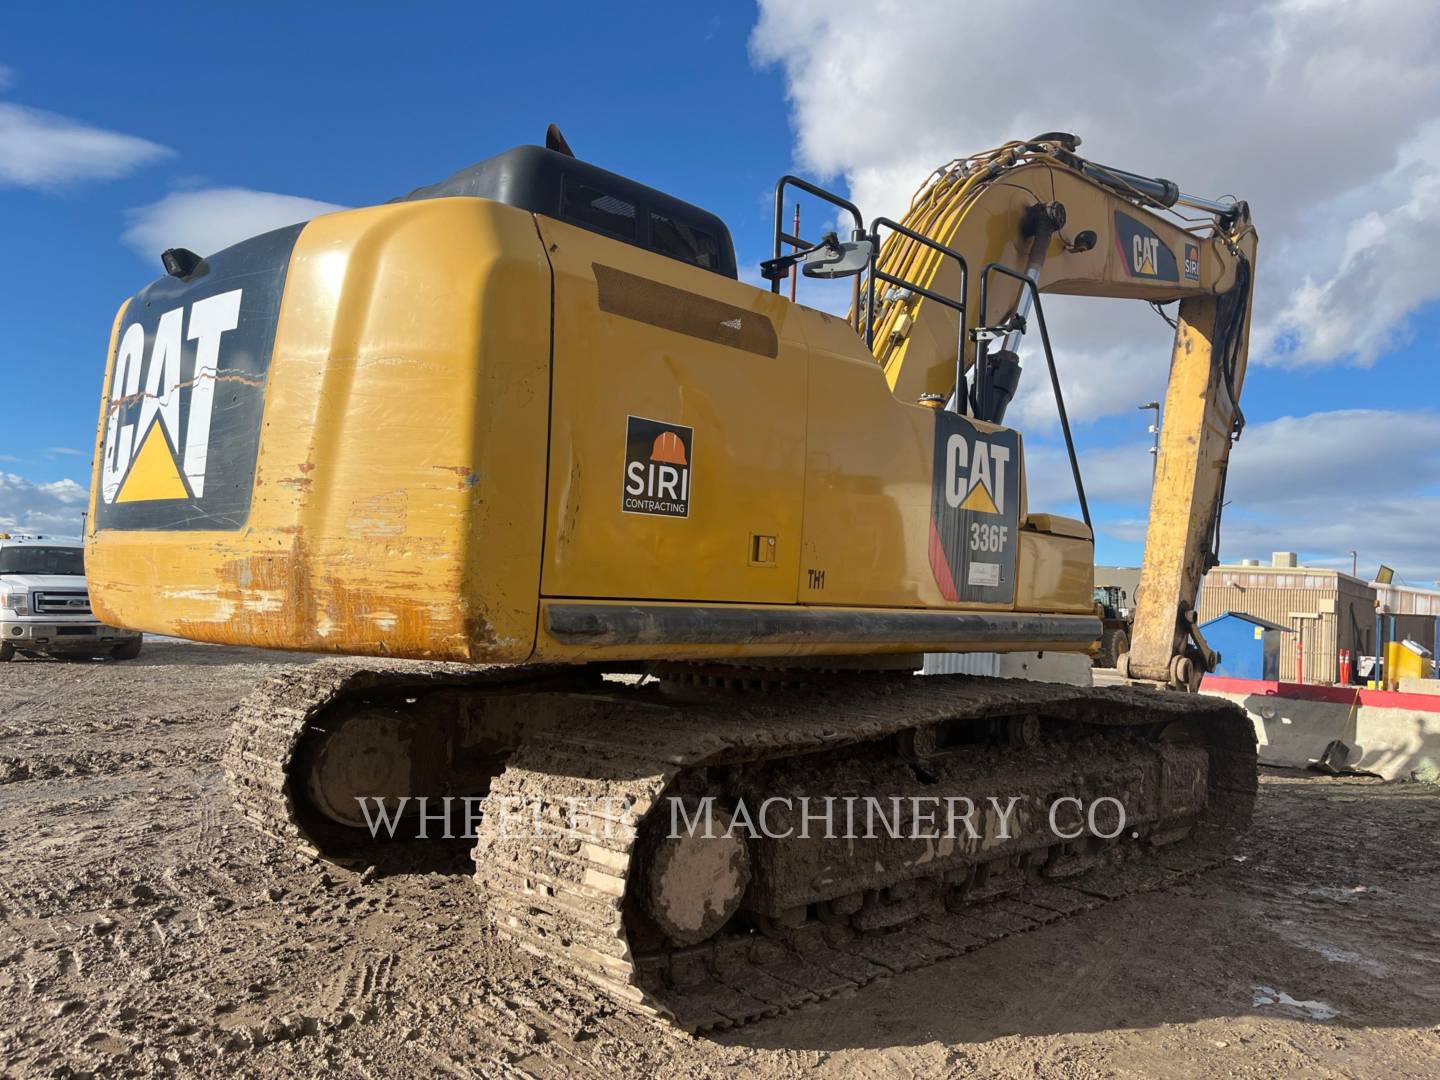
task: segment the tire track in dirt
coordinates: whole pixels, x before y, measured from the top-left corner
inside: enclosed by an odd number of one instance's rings
[[[1440,1039],[1440,797],[1416,786],[1286,778],[1265,783],[1247,861],[1197,886],[1138,896],[718,1040],[682,1036],[577,995],[496,939],[460,860],[365,876],[366,867],[300,863],[252,833],[231,810],[216,765],[228,706],[295,658],[159,642],[132,665],[15,663],[4,670],[11,697],[0,701],[0,756],[90,759],[97,771],[0,783],[0,1075],[209,1076],[483,1077],[648,1076],[875,1077],[978,1075],[1014,1077],[1226,1073],[1432,1076]],[[1255,982],[1334,1004],[1342,1016],[1322,1024],[1252,1006]],[[1315,940],[1384,964],[1386,979],[1316,951]],[[1304,930],[1304,942],[1279,931],[1287,919]]]

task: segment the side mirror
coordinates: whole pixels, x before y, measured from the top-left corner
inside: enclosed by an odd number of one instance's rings
[[[871,239],[861,236],[848,242],[841,242],[834,233],[826,236],[821,244],[804,256],[802,270],[805,276],[823,279],[833,279],[857,275],[866,270],[872,258],[873,246]]]

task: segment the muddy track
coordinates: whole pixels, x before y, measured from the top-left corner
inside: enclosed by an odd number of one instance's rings
[[[1116,850],[1088,858],[1089,871],[1068,870],[1064,884],[1013,886],[951,911],[940,907],[891,926],[864,927],[816,919],[765,934],[725,934],[696,946],[658,949],[635,944],[627,913],[641,830],[587,828],[582,839],[558,829],[547,836],[508,837],[492,820],[482,825],[475,852],[476,874],[504,937],[638,1010],[663,1015],[693,1033],[736,1027],[865,986],[877,979],[922,967],[1130,894],[1162,887],[1222,862],[1251,816],[1256,790],[1254,735],[1243,714],[1210,700],[1121,689],[1098,691],[958,677],[928,679],[922,684],[858,680],[840,690],[771,697],[730,721],[706,712],[580,720],[519,749],[492,788],[492,796],[518,806],[543,806],[556,826],[568,806],[626,806],[631,820],[641,823],[683,771],[871,744],[912,727],[1039,714],[1116,728],[1167,720],[1197,720],[1210,729],[1209,815],[1188,842],[1157,849],[1149,862],[1134,862],[1138,849]]]
[[[318,857],[331,830],[304,815],[302,804],[291,787],[289,768],[303,736],[322,714],[340,700],[369,693],[411,689],[418,695],[441,688],[488,688],[537,682],[562,688],[572,684],[564,672],[538,668],[474,667],[436,663],[398,662],[389,666],[369,661],[362,665],[348,661],[325,661],[288,670],[261,683],[231,711],[223,759],[226,778],[241,813],[262,831],[302,854]]]
[[[924,680],[855,677],[834,685],[726,701],[677,704],[657,695],[613,686],[579,693],[573,675],[523,669],[374,669],[324,663],[263,683],[237,710],[225,759],[227,775],[245,815],[266,832],[313,856],[338,842],[291,791],[290,766],[307,729],[368,694],[402,691],[422,710],[429,690],[463,688],[481,695],[503,689],[558,700],[570,714],[521,746],[492,786],[491,797],[542,810],[557,828],[550,837],[513,837],[487,820],[475,848],[476,878],[502,936],[554,965],[561,977],[577,975],[632,1009],[670,1018],[692,1033],[727,1028],[778,1014],[1090,909],[1097,903],[1180,880],[1222,860],[1233,833],[1248,822],[1255,794],[1254,735],[1239,711],[1211,699],[1117,688],[1090,690],[960,677]],[[626,911],[637,860],[634,829],[591,828],[583,840],[559,828],[567,805],[618,807],[628,823],[642,821],[680,774],[695,770],[873,745],[907,730],[960,721],[982,722],[1036,713],[1101,731],[1191,719],[1210,731],[1209,816],[1187,843],[1161,848],[1150,863],[1134,864],[1135,849],[1099,853],[1067,871],[1065,884],[1037,888],[1038,875],[951,912],[942,904],[896,925],[866,928],[813,920],[769,935],[731,934],[685,949],[632,946]]]

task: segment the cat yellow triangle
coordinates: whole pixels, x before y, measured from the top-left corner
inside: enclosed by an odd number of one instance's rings
[[[977,483],[967,495],[960,505],[960,509],[992,514],[998,514],[999,512],[991,496],[982,484]]]
[[[176,466],[158,418],[151,426],[124,482],[114,501],[118,503],[160,500],[187,499],[189,494]]]

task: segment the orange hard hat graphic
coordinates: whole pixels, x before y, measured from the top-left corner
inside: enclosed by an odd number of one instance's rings
[[[679,435],[674,432],[666,431],[657,436],[653,444],[650,460],[678,465],[688,465],[684,447]]]

